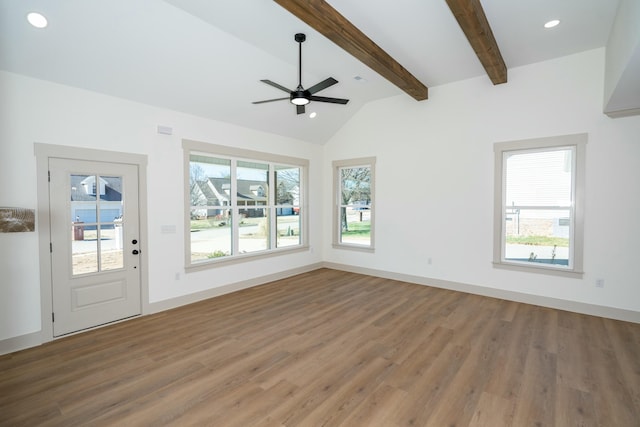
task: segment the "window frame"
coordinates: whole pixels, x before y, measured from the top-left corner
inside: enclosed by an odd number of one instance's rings
[[[494,143],[495,162],[494,181],[494,230],[493,267],[527,272],[540,273],[575,278],[582,278],[583,274],[584,218],[585,170],[585,158],[588,135],[585,133]],[[563,148],[573,148],[575,155],[573,161],[572,179],[573,197],[570,209],[572,215],[571,220],[569,251],[570,267],[566,267],[506,260],[505,255],[506,235],[505,202],[506,192],[505,153],[517,153],[553,151]]]
[[[333,220],[332,247],[339,249],[346,249],[358,251],[371,252],[375,252],[375,171],[376,157],[365,157],[363,158],[358,158],[342,160],[336,160],[332,162],[333,174]],[[340,170],[344,168],[356,168],[359,167],[369,167],[371,172],[370,191],[370,241],[369,245],[363,245],[341,242],[341,205],[342,207],[341,192],[342,185],[341,181]]]
[[[213,268],[223,265],[233,264],[295,252],[309,250],[308,235],[308,178],[309,160],[305,159],[197,141],[184,139],[182,143],[183,153],[184,224],[185,260],[185,272],[198,271]],[[190,179],[190,158],[192,154],[210,156],[215,158],[231,160],[233,165],[242,162],[264,163],[276,166],[290,166],[300,168],[299,208],[298,213],[300,224],[300,244],[280,247],[275,246],[277,229],[275,225],[276,217],[275,213],[278,207],[276,196],[276,186],[272,185],[268,190],[268,196],[270,201],[267,205],[268,210],[269,232],[268,240],[271,247],[267,249],[253,252],[233,254],[204,261],[192,262],[191,257],[191,220]],[[237,231],[240,225],[237,219],[238,206],[232,205],[233,214],[231,236],[236,248],[238,241]],[[232,168],[230,177],[231,181],[236,181],[236,169]],[[269,167],[269,182],[273,183],[274,171]],[[232,199],[237,199],[232,192]],[[233,182],[231,188],[236,188]]]

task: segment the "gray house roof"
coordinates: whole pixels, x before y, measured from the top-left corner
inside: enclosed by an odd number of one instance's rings
[[[228,178],[208,178],[207,180],[197,181],[198,187],[202,195],[206,200],[206,205],[211,206],[222,206],[230,204],[230,184]],[[266,202],[268,195],[268,184],[262,181],[246,180],[237,180],[237,190],[236,195],[238,200],[253,201],[259,201]]]
[[[95,176],[71,175],[71,201],[96,201],[98,195],[102,201],[122,201],[122,182],[120,177],[99,177],[98,185],[94,185],[96,182]]]
[[[202,206],[228,206],[230,203],[230,183],[228,178],[209,178],[196,182],[199,194],[195,195],[195,200],[192,199],[192,204]],[[236,194],[238,202],[247,201],[252,201],[259,205],[267,203],[269,191],[269,184],[263,181],[249,180],[237,180],[237,189]],[[298,185],[287,189],[282,182],[278,190],[277,203],[280,204],[293,205],[297,203],[299,191]]]

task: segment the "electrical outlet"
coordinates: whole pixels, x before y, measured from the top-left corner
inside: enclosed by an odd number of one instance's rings
[[[176,273],[175,274],[175,280],[180,280],[180,273],[178,272]]]
[[[603,288],[604,286],[604,279],[597,279],[596,282],[595,286],[599,288]]]
[[[427,260],[427,264],[430,265],[432,265],[432,259],[430,256]]]

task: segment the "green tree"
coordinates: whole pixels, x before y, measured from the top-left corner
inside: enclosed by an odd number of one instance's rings
[[[207,178],[204,169],[196,163],[192,162],[190,164],[190,206],[206,206],[207,202],[201,191],[199,187],[201,183],[207,180]]]
[[[300,168],[288,168],[280,167],[275,170],[276,190],[276,204],[295,204],[298,202],[298,198],[300,182]]]
[[[349,231],[347,217],[347,209],[346,205],[361,204],[364,206],[369,206],[371,199],[371,171],[370,167],[357,167],[355,168],[344,168],[340,170],[342,207],[341,205],[341,225],[342,231]]]

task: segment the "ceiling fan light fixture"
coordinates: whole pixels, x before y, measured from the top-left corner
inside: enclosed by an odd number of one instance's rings
[[[290,102],[295,105],[307,105],[310,101],[310,100],[303,97],[293,97],[295,98],[291,98]]]
[[[311,94],[308,91],[304,90],[298,90],[291,93],[290,102],[295,105],[306,105],[310,103],[310,98]]]

